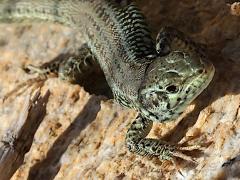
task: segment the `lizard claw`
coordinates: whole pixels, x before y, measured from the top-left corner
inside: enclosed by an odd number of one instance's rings
[[[195,164],[197,164],[198,163],[195,158],[194,158],[183,153],[183,151],[188,151],[201,150],[199,151],[206,149],[200,145],[192,145],[190,146],[183,146],[175,147],[174,151],[171,153],[172,157],[182,158],[181,159],[194,163]]]
[[[24,88],[28,88],[35,84],[36,84],[36,87],[33,89],[40,88],[43,86],[43,85],[46,79],[45,77],[45,79],[38,77],[34,78],[33,78],[26,81],[18,85],[12,90],[5,95],[2,100],[3,103],[9,98],[13,95],[16,94],[18,95],[24,92]]]
[[[196,164],[198,163],[193,157],[186,155],[183,153],[179,151],[174,152],[172,153],[173,157],[181,158],[182,159],[193,163]]]

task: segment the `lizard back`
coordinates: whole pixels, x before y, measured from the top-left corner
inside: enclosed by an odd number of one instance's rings
[[[55,22],[79,29],[82,33],[90,48],[95,55],[102,69],[111,88],[116,96],[120,95],[124,98],[124,94],[128,94],[131,99],[137,99],[137,92],[144,74],[146,66],[144,65],[136,66],[135,64],[145,62],[147,56],[155,55],[155,47],[149,31],[143,16],[136,6],[131,3],[122,7],[114,1],[104,0],[70,0],[66,1],[62,0],[0,0],[0,21],[9,22],[27,19],[34,20],[39,20]]]

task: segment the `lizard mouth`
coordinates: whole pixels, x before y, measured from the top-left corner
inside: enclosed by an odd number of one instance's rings
[[[178,102],[174,107],[175,107],[174,111],[175,111],[178,113],[180,113],[184,111],[185,107],[189,104],[206,88],[210,83],[214,75],[215,71],[215,69],[212,63],[208,62],[204,62],[204,70],[197,76],[191,79],[189,83],[187,83],[187,84],[182,92],[182,96]]]

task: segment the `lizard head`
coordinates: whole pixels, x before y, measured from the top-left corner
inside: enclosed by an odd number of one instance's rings
[[[152,61],[149,65],[146,70],[145,78],[140,87],[139,92],[140,111],[143,116],[154,121],[161,121],[172,120],[178,117],[193,100],[206,88],[212,79],[215,71],[214,67],[211,63],[207,61],[203,61],[203,58],[196,54],[195,56],[190,56],[186,53],[178,51],[174,51],[163,57],[158,57]]]

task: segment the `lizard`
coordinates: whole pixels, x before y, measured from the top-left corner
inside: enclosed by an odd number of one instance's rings
[[[180,31],[171,27],[165,27],[160,30],[155,43],[152,37],[144,16],[134,2],[121,0],[7,0],[0,0],[0,22],[15,22],[27,19],[32,20],[39,20],[62,24],[76,29],[82,33],[83,37],[86,41],[87,45],[81,49],[82,56],[69,58],[60,62],[60,61],[51,62],[38,67],[32,66],[25,67],[30,71],[44,73],[55,72],[62,78],[72,82],[79,76],[91,69],[92,64],[98,64],[102,70],[111,89],[115,99],[120,105],[137,110],[139,114],[132,123],[127,131],[125,141],[129,151],[143,156],[156,157],[162,160],[171,160],[176,157],[191,161],[195,161],[192,157],[185,154],[185,151],[191,151],[199,148],[199,145],[185,146],[174,144],[158,139],[148,138],[147,136],[152,128],[153,122],[163,123],[171,120],[175,120],[186,108],[210,83],[214,75],[215,69],[213,65],[199,48],[198,44],[194,42]]]

